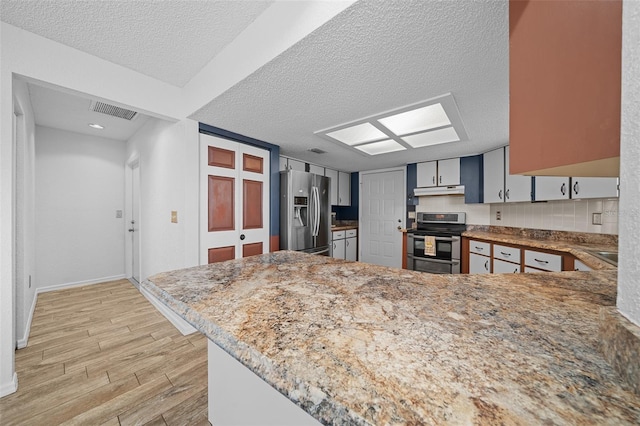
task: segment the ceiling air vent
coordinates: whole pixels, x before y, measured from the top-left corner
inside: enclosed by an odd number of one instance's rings
[[[108,115],[128,120],[131,120],[137,116],[137,112],[112,105],[108,104],[99,101],[95,101],[97,102],[92,103],[91,110],[97,112]]]
[[[318,148],[311,148],[313,149],[309,149],[308,151],[319,154],[324,154],[327,152]]]

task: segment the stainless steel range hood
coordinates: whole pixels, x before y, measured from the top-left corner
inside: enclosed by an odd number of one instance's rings
[[[423,196],[453,195],[464,195],[464,185],[455,185],[457,186],[427,187],[420,187],[414,189],[414,196],[418,197]]]

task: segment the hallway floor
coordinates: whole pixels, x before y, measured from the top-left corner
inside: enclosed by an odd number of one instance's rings
[[[19,387],[16,393],[0,399],[0,425],[40,424],[124,425],[135,424],[174,425],[195,424],[207,425],[207,339],[198,332],[184,337],[147,301],[128,280],[111,282],[39,294],[27,347],[16,351],[16,366]]]

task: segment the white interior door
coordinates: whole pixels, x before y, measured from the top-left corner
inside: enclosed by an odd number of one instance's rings
[[[213,136],[201,134],[200,139],[201,176],[200,191],[201,208],[200,221],[200,263],[204,264],[234,259],[269,252],[269,208],[270,154],[267,150]]]
[[[402,266],[402,234],[399,229],[404,227],[406,212],[406,202],[405,198],[406,186],[406,174],[403,168],[364,172],[360,172],[360,215],[359,219],[360,259],[363,262],[399,268]]]
[[[140,282],[141,273],[140,272],[140,170],[139,163],[135,163],[132,167],[132,218],[129,230],[132,240],[132,277],[136,282]]]

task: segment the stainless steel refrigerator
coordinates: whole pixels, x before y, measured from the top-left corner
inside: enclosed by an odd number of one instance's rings
[[[330,178],[306,172],[290,170],[280,172],[280,248],[284,250],[293,250],[329,256],[330,252],[331,213],[330,200]]]

